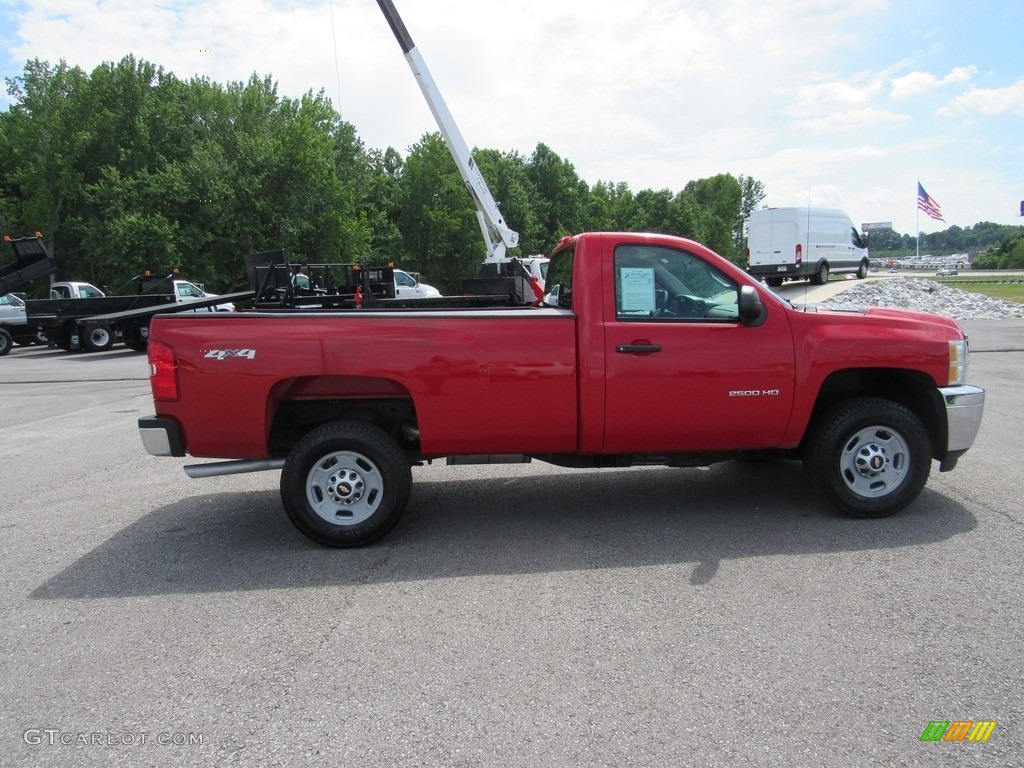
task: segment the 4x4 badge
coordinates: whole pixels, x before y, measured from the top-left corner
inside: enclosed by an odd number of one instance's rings
[[[204,357],[213,359],[222,360],[229,358],[245,358],[251,360],[255,358],[257,350],[249,348],[245,349],[212,349],[207,351]]]

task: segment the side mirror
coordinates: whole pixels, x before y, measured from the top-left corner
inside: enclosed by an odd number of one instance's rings
[[[738,306],[740,319],[748,326],[753,326],[760,325],[766,317],[765,308],[756,289],[753,286],[745,285],[740,287],[740,292]]]

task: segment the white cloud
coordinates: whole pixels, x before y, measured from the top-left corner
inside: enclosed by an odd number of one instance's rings
[[[892,80],[890,93],[893,99],[902,100],[931,91],[946,85],[970,81],[978,71],[977,67],[971,66],[953,68],[946,76],[940,78],[928,72],[916,71]]]
[[[823,133],[833,134],[842,131],[860,130],[868,128],[908,122],[912,119],[909,115],[870,108],[865,108],[842,112],[835,112],[824,117],[795,121],[793,129],[814,134]]]
[[[877,91],[877,86],[859,87],[844,82],[829,82],[800,86],[796,91],[793,100],[787,108],[787,113],[797,115],[817,114],[837,108],[859,107],[867,103]]]
[[[997,89],[985,89],[975,88],[955,98],[945,107],[939,110],[940,116],[950,116],[966,113],[979,113],[983,115],[994,116],[1007,115],[1024,116],[1024,78],[1011,86]]]

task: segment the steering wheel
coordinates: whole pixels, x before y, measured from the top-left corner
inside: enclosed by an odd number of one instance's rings
[[[668,312],[678,317],[691,318],[703,318],[708,308],[707,303],[703,300],[682,294],[674,296],[668,306]]]

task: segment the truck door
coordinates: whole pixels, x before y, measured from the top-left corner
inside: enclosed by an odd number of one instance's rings
[[[660,245],[628,243],[613,247],[614,293],[605,300],[606,409],[604,451],[608,453],[644,453],[777,447],[788,425],[794,390],[794,352],[790,328],[783,306],[769,305],[761,322],[746,325],[739,317],[740,284],[714,265],[692,252]]]

